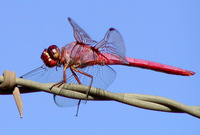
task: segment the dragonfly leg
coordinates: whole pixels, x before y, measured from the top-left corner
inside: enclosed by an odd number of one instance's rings
[[[81,83],[78,77],[71,67],[70,68],[70,69],[73,75],[79,84],[81,84]],[[77,117],[78,116],[79,106],[80,108],[81,99],[80,99],[77,106],[77,111],[75,116]]]
[[[86,93],[86,100],[85,103],[87,103],[87,98],[88,98],[88,95],[92,85],[93,82],[93,76],[89,74],[86,73],[73,67],[70,68],[75,71],[78,72],[91,78],[91,81],[88,89]],[[76,77],[75,77],[76,78]],[[77,77],[78,78],[78,77]],[[79,80],[79,79],[78,80]]]
[[[79,84],[82,84],[79,79],[75,72],[74,72],[72,68],[70,68],[71,71],[73,75]]]
[[[60,82],[55,84],[50,87],[50,91],[53,87],[57,86],[59,87],[65,82],[62,81]]]
[[[66,79],[66,68],[68,67],[64,66],[63,71],[63,81],[65,84],[67,80]]]
[[[79,100],[77,108],[77,111],[75,116],[77,117],[78,115],[79,108],[80,106],[81,100]]]
[[[64,67],[63,70],[63,80],[61,82],[57,83],[50,87],[50,91],[53,87],[57,86],[59,87],[64,83],[66,83],[66,68],[68,67]]]

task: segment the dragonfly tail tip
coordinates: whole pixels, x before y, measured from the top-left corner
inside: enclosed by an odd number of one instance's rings
[[[192,75],[196,74],[194,73],[196,72],[190,71],[189,76]]]

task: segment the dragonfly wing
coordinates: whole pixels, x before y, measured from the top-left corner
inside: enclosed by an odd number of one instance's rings
[[[21,76],[21,78],[28,79],[42,83],[57,83],[63,80],[63,66],[50,68],[44,65],[42,65],[42,66],[31,71]],[[104,66],[97,65],[93,66],[89,66],[84,68],[79,68],[79,70],[80,70],[87,73],[92,75],[93,77],[93,82],[92,86],[97,87],[103,89],[107,88],[114,80],[116,76],[116,72],[110,67],[108,66]],[[73,99],[68,98],[56,95],[54,95],[54,100],[57,106],[58,105],[60,107],[66,107],[78,105],[79,100]],[[76,73],[82,84],[87,85],[89,85],[91,80],[92,79],[80,73]],[[76,80],[71,72],[69,68],[67,70],[66,68],[67,83],[74,83],[78,84]]]
[[[35,81],[42,83],[57,83],[63,80],[63,68],[56,67],[50,68],[44,65],[42,65],[42,66],[35,69],[21,76],[21,78],[27,79]]]
[[[79,101],[80,100],[68,98],[56,95],[54,95],[53,98],[56,105],[60,107],[68,107],[77,106]],[[81,99],[81,103],[84,103],[86,101],[82,100]]]
[[[56,67],[50,68],[44,65],[42,65],[42,66],[35,69],[25,74],[20,77],[21,78],[27,79],[35,81],[42,83],[57,83],[62,81],[63,79],[63,66],[59,67]],[[68,98],[66,98],[63,100],[64,97],[60,98],[57,98],[62,96],[58,96],[54,95],[54,100],[57,106],[58,105],[60,107],[68,107],[77,105],[79,100],[72,99]],[[73,80],[72,75],[71,71],[68,69],[66,70],[67,78],[72,78],[71,80],[72,82],[74,81],[75,83],[75,80]],[[64,101],[66,103],[60,103]]]
[[[77,24],[70,18],[68,18],[69,22],[73,28],[74,36],[77,42],[86,44],[91,45],[98,43],[97,42],[91,39],[89,35]]]
[[[110,28],[107,32],[103,40],[102,40],[95,45],[95,48],[99,50],[102,54],[104,53],[108,53],[112,55],[117,58],[117,59],[126,63],[128,63],[128,62],[125,57],[126,53],[126,51],[123,39],[121,35],[116,29],[112,28]]]
[[[94,66],[90,66],[83,68],[78,68],[78,70],[80,70],[89,74],[93,76],[93,81],[92,86],[95,87],[103,89],[106,89],[114,80],[116,76],[116,72],[110,67],[108,66],[104,66],[96,65]],[[60,96],[56,95],[55,94],[54,99],[55,103],[59,106],[61,107],[65,107],[69,106],[69,101],[72,102],[70,101],[74,100],[74,105],[77,105],[79,100],[71,99]],[[78,72],[76,72],[77,75],[79,79],[83,85],[89,85],[91,81],[91,78],[82,74]],[[73,75],[69,75],[67,79],[67,83],[74,83],[78,84],[76,80]]]

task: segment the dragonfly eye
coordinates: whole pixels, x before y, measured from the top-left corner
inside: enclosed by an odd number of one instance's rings
[[[49,67],[53,67],[56,66],[59,61],[60,57],[60,52],[59,48],[55,45],[51,45],[48,49],[44,49],[43,54],[42,52],[41,58],[45,64],[45,65]]]
[[[59,60],[60,56],[60,52],[59,48],[55,45],[52,45],[48,48],[48,52],[51,58],[55,60]]]

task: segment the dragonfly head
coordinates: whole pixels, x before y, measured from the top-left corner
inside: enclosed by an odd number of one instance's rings
[[[49,49],[44,49],[43,54],[42,52],[41,58],[46,66],[51,67],[53,67],[57,65],[59,61],[61,56],[60,51],[60,50],[56,45],[52,45],[47,48]]]

